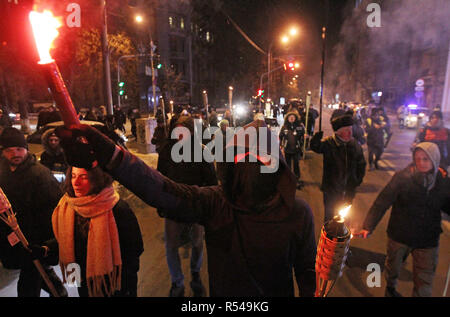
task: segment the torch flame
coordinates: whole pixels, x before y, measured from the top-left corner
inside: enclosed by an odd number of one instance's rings
[[[343,219],[345,219],[346,215],[347,217],[348,212],[350,209],[352,205],[349,205],[349,206],[342,208],[339,212],[339,216]]]
[[[47,64],[53,62],[53,60],[50,54],[50,50],[52,47],[52,43],[59,33],[57,30],[62,24],[50,11],[45,11],[41,13],[33,11],[30,11],[29,17],[33,32],[37,48],[40,58],[39,64]]]

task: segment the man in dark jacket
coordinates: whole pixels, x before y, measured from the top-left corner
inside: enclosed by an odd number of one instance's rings
[[[236,155],[233,162],[227,162],[226,172],[224,184],[220,186],[201,187],[177,183],[163,176],[130,153],[118,147],[98,131],[84,124],[71,130],[61,128],[57,131],[63,139],[63,147],[73,163],[84,166],[89,166],[93,163],[85,160],[79,149],[87,146],[77,143],[77,135],[84,135],[88,140],[97,157],[98,163],[116,179],[148,204],[165,211],[167,217],[176,221],[190,223],[195,222],[204,225],[208,260],[210,295],[226,297],[233,296],[294,296],[293,268],[301,296],[313,296],[315,289],[315,263],[316,247],[312,212],[305,201],[295,197],[295,178],[281,157],[277,172],[264,174],[261,170],[263,164],[277,163],[280,158],[278,144],[273,146],[266,157],[259,156],[258,151],[241,145],[242,155]],[[267,127],[261,127],[259,135],[275,138]],[[263,121],[256,121],[243,130],[244,132],[255,124],[264,125]]]
[[[446,128],[443,121],[443,115],[441,111],[433,111],[430,116],[429,122],[422,128],[420,129],[418,134],[413,145],[413,148],[417,143],[424,142],[431,142],[437,145],[439,149],[441,157],[440,166],[446,169],[450,164],[450,129]]]
[[[361,231],[355,235],[367,238],[374,230],[388,209],[392,206],[392,209],[387,231],[388,239],[386,265],[386,277],[387,281],[386,296],[401,296],[395,289],[402,265],[410,253],[413,257],[413,277],[414,287],[412,296],[432,296],[432,284],[438,260],[438,253],[439,237],[442,232],[441,225],[441,210],[450,215],[450,207],[448,203],[450,199],[450,180],[445,170],[439,168],[440,155],[438,147],[434,144],[429,142],[423,142],[416,146],[413,153],[413,163],[406,168],[396,173],[379,195],[368,212]]]
[[[384,150],[384,126],[383,122],[380,118],[379,111],[374,109],[370,118],[366,119],[365,128],[367,135],[368,157],[369,165],[369,169],[372,170],[374,165],[376,169],[379,169],[378,163]]]
[[[16,214],[20,228],[33,249],[35,245],[41,245],[46,241],[54,238],[51,222],[52,213],[62,195],[59,185],[49,170],[38,162],[34,155],[28,153],[26,141],[22,133],[14,128],[6,128],[0,136],[0,145],[2,149],[2,159],[0,163],[0,185],[11,204],[13,210]],[[7,237],[11,234],[11,230],[5,223],[0,222],[0,258],[5,268],[21,270],[17,287],[18,297],[39,297],[41,288],[47,291],[46,286],[35,267],[29,254],[18,244],[11,246]],[[61,296],[67,296],[67,292],[49,264],[57,265],[57,259],[52,263],[42,263],[46,272]]]
[[[285,117],[285,121],[280,131],[279,138],[282,151],[286,160],[287,165],[292,169],[297,179],[297,187],[300,188],[303,186],[303,182],[300,179],[301,176],[299,164],[300,158],[302,155],[303,144],[305,131],[305,128],[303,124],[300,120],[300,118],[297,112],[289,112]],[[293,168],[291,167],[293,164]]]
[[[151,140],[151,143],[155,145],[156,152],[160,154],[161,147],[167,139],[166,127],[165,125],[163,116],[162,115],[157,117],[157,125],[154,130],[153,136]]]
[[[184,277],[181,266],[178,249],[187,242],[192,242],[191,265],[191,270],[192,280],[190,284],[193,291],[194,297],[201,297],[205,295],[205,290],[200,278],[200,271],[203,261],[203,241],[204,231],[203,226],[195,223],[180,223],[167,218],[165,219],[165,235],[166,257],[172,281],[172,285],[169,294],[170,297],[184,297]],[[194,153],[192,150],[190,162],[182,161],[177,163],[173,161],[171,154],[172,148],[178,140],[167,139],[161,147],[159,154],[157,170],[172,180],[179,183],[191,185],[206,186],[217,185],[217,180],[213,163],[208,163],[204,161],[198,162],[194,162]],[[194,142],[198,143],[197,145],[205,150],[205,146],[202,146],[201,139],[194,138],[194,121],[192,117],[188,116],[182,116],[177,118],[173,128],[184,127],[189,129],[191,136],[190,140],[182,140],[191,142],[191,150],[195,149]],[[166,214],[163,210],[158,210],[162,217]],[[190,239],[183,239],[187,234]]]
[[[355,195],[356,188],[362,183],[365,173],[365,168],[366,164],[361,146],[356,141],[352,136],[352,130],[353,120],[351,115],[341,115],[338,112],[331,120],[332,127],[335,132],[333,136],[330,136],[322,140],[323,135],[323,131],[316,133],[311,140],[310,147],[314,152],[323,154],[323,173],[321,189],[323,193],[325,211],[324,212],[324,222],[331,220],[341,207],[352,202]]]

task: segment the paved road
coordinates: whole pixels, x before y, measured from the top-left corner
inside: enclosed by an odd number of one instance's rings
[[[143,236],[145,250],[141,258],[141,268],[139,272],[138,296],[159,297],[167,296],[170,288],[170,279],[166,263],[163,236],[164,220],[158,217],[155,209],[146,205],[127,190],[119,188],[121,195],[132,207],[139,221]],[[381,287],[369,288],[366,283],[366,279],[369,274],[366,270],[368,263],[377,263],[383,268],[384,264],[386,244],[386,230],[389,211],[382,220],[373,235],[368,240],[356,239],[351,240],[351,255],[343,275],[336,284],[329,296],[363,297],[384,296],[385,281],[381,277]],[[363,184],[359,189],[349,218],[351,227],[358,227],[377,195],[387,183],[395,171],[405,167],[411,160],[411,154],[409,148],[416,132],[410,130],[397,130],[394,123],[394,135],[389,146],[383,156],[380,165],[383,170],[368,171]],[[322,194],[319,189],[322,173],[322,160],[321,156],[308,151],[305,161],[301,161],[302,177],[307,184],[303,189],[297,191],[297,195],[305,199],[311,206],[314,212],[316,236],[319,236],[323,218],[323,207]],[[441,238],[441,246],[433,294],[435,296],[442,296],[446,275],[450,261],[450,230],[446,229]],[[7,271],[0,267],[0,296],[16,296],[17,271]],[[405,295],[409,296],[412,291],[412,270],[411,261],[409,257],[400,277],[398,290]],[[189,248],[182,248],[180,253],[184,272],[186,272],[186,285],[189,286]],[[152,166],[156,165],[157,156],[153,154],[139,154],[130,142],[130,149]],[[325,136],[332,134],[329,123],[330,111],[325,109],[323,121]],[[201,274],[206,286],[208,282],[207,269],[207,257],[205,256]],[[76,290],[69,289],[70,296],[77,296]],[[185,295],[192,296],[191,290],[187,286]],[[43,296],[47,295],[42,291]]]

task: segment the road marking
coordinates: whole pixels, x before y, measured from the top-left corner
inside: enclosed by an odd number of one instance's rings
[[[390,161],[386,160],[381,159],[379,162],[380,165],[385,165],[381,167],[386,167],[390,169],[392,169],[387,171],[386,172],[391,176],[393,176],[395,174],[395,169],[396,171],[395,167],[388,163]],[[392,170],[393,169],[394,169],[394,171]]]

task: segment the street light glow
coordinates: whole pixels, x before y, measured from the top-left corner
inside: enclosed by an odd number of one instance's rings
[[[289,37],[287,36],[282,36],[281,41],[281,42],[285,44],[289,42]]]
[[[289,32],[291,34],[289,35],[296,36],[298,33],[298,29],[294,27],[292,27]]]
[[[143,22],[143,17],[140,15],[136,15],[135,20],[137,20],[135,21],[139,23]]]
[[[229,86],[229,90],[233,90],[233,87],[231,86]]]

